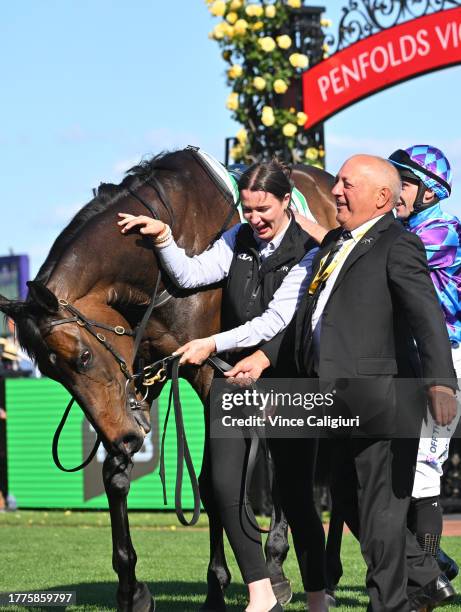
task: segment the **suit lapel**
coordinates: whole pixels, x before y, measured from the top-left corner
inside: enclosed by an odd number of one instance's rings
[[[350,268],[354,265],[354,263],[370,250],[376,243],[379,238],[381,233],[385,231],[394,221],[394,217],[392,213],[388,213],[371,227],[369,231],[363,236],[347,257],[339,273],[335,283],[332,289],[331,294],[335,291],[342,281]]]
[[[321,261],[329,252],[335,245],[342,231],[341,227],[333,229],[326,235],[319,248],[319,250],[315,256],[312,263],[312,268],[311,279],[313,279],[319,270]]]

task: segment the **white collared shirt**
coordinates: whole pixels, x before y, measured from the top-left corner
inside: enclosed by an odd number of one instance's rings
[[[353,250],[363,237],[384,215],[381,215],[370,220],[353,230],[351,230],[352,238],[343,242],[343,243],[333,259],[332,262],[340,258],[340,254],[345,245],[349,245],[349,240],[355,241],[349,249],[349,253],[344,259],[340,260],[338,264],[333,270],[331,274],[326,281],[323,288],[320,293],[318,299],[312,318],[314,361],[316,369],[318,364],[320,342],[321,326],[321,320],[324,310],[336,281],[343,266]]]
[[[312,261],[318,249],[311,249],[297,264],[292,267],[275,293],[265,312],[242,325],[230,330],[214,335],[217,352],[254,346],[271,339],[289,324],[302,297],[307,290],[312,268]],[[211,248],[198,255],[190,257],[173,241],[169,245],[157,250],[163,267],[180,288],[195,288],[219,282],[227,276],[233,259],[236,236],[242,224],[237,224],[227,231],[223,235]],[[261,260],[266,259],[278,248],[289,226],[288,222],[286,227],[270,242],[264,241],[255,236]]]

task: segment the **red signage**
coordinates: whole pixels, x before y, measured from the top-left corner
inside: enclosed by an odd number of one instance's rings
[[[303,88],[304,110],[308,117],[305,127],[309,128],[359,100],[397,83],[434,70],[461,63],[461,8],[454,8],[418,18],[380,32],[356,43],[337,53],[303,73]]]

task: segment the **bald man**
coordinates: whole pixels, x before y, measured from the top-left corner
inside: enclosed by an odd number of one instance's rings
[[[427,268],[424,246],[416,236],[407,232],[394,218],[391,211],[400,197],[401,179],[394,167],[384,159],[359,154],[346,161],[338,173],[332,193],[336,196],[338,228],[327,233],[314,262],[310,288],[286,332],[265,345],[253,355],[237,364],[229,374],[241,376],[247,374],[257,378],[262,369],[283,359],[294,346],[296,368],[301,375],[319,379],[320,389],[335,390],[337,408],[359,417],[367,437],[354,436],[355,431],[344,431],[332,445],[332,493],[345,520],[358,539],[368,568],[366,582],[370,599],[369,610],[375,612],[404,612],[438,606],[453,597],[454,591],[432,558],[424,553],[406,527],[406,518],[412,487],[420,423],[413,424],[415,439],[399,440],[398,417],[412,408],[415,415],[424,414],[426,397],[417,384],[396,386],[395,377],[415,379],[422,375],[427,381],[427,396],[434,419],[441,424],[449,424],[456,414],[455,394],[456,383],[447,331]],[[416,352],[413,337],[419,345]]]

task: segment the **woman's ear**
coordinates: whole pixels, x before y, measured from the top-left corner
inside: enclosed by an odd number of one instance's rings
[[[287,210],[290,204],[291,197],[291,193],[286,193],[282,201],[282,205],[285,211],[286,210]]]

